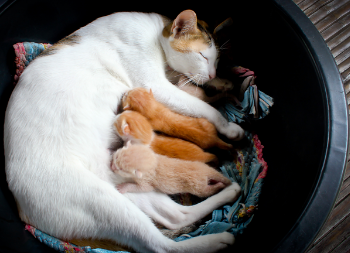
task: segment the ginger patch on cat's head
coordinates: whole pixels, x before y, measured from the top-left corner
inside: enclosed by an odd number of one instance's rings
[[[184,53],[194,51],[199,52],[208,48],[212,46],[213,41],[212,37],[206,29],[207,25],[205,22],[198,20],[195,12],[191,10],[186,10],[181,12],[174,21],[166,26],[163,31],[163,36],[169,38],[171,47],[175,50]]]

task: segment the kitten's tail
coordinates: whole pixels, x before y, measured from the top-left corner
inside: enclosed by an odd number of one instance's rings
[[[232,184],[230,180],[220,173],[219,172],[215,171],[216,172],[217,172],[209,176],[208,179],[206,189],[203,193],[206,195],[204,196],[199,196],[202,197],[207,197],[212,195],[218,192],[222,189]]]
[[[223,185],[222,189],[223,188],[232,184],[231,180],[220,173],[221,172],[216,171],[214,171],[218,173],[216,173],[208,177],[208,185],[210,186],[214,186],[220,183],[224,184]]]
[[[217,140],[217,147],[224,150],[228,150],[233,148],[233,145],[225,142],[219,138]]]
[[[204,163],[212,163],[216,165],[216,163],[217,165],[219,161],[216,155],[206,152],[204,152]]]

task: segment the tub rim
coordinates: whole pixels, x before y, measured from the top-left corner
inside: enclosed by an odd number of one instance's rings
[[[273,0],[274,3],[287,22],[292,26],[295,32],[299,35],[309,52],[321,81],[325,89],[325,100],[328,111],[328,124],[325,158],[318,179],[316,186],[304,210],[294,225],[273,251],[285,253],[292,252],[304,252],[312,243],[328,218],[333,208],[342,184],[343,176],[347,163],[347,155],[349,152],[349,124],[348,109],[346,101],[345,93],[341,77],[333,56],[321,35],[309,19],[299,7],[292,0]],[[13,3],[17,0],[0,0],[0,16]],[[332,188],[328,188],[331,184]]]
[[[274,3],[287,22],[291,25],[302,41],[308,50],[319,77],[319,81],[323,83],[324,91],[324,100],[326,101],[328,126],[326,140],[325,156],[319,176],[316,185],[306,206],[297,221],[287,234],[273,250],[275,252],[287,253],[292,252],[305,252],[311,245],[327,220],[334,206],[342,184],[344,173],[347,167],[347,155],[349,152],[349,127],[348,106],[346,100],[345,92],[340,73],[337,65],[331,52],[323,38],[317,29],[311,21],[305,14],[293,1],[287,0],[274,0]]]

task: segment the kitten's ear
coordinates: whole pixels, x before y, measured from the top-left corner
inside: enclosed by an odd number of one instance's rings
[[[175,38],[179,38],[179,37],[188,33],[193,33],[197,31],[197,17],[195,12],[191,10],[186,10],[181,12],[173,22],[171,29],[172,33],[173,33]]]
[[[213,34],[213,35],[218,36],[218,34],[227,28],[233,25],[233,21],[232,18],[227,18],[226,20],[221,23],[214,29]]]
[[[151,88],[150,88],[149,92],[152,97],[154,97],[153,93]]]
[[[142,172],[138,171],[137,169],[135,172],[136,177],[138,178],[142,178]]]
[[[129,125],[125,122],[123,122],[122,126],[122,130],[124,135],[129,135],[130,133],[130,129]]]

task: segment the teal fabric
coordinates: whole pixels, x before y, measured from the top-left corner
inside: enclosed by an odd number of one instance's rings
[[[70,252],[83,253],[125,253],[125,251],[112,251],[98,248],[96,249],[91,249],[91,247],[87,246],[86,247],[82,247],[60,240],[45,233],[29,225],[26,225],[26,230],[27,230],[32,233],[33,236],[39,240],[39,241],[52,248],[59,252],[66,253]]]
[[[45,48],[43,44],[31,42],[24,42],[23,45],[25,48],[26,54],[25,56],[27,60],[25,63],[26,66],[35,58],[43,51],[45,50]]]
[[[252,85],[247,88],[244,94],[244,98],[240,105],[235,105],[231,102],[226,102],[219,106],[218,110],[226,117],[229,121],[237,123],[242,123],[247,121],[249,122],[255,120],[261,119],[265,117],[270,113],[270,108],[274,105],[273,98],[262,92],[262,91],[258,90],[256,85]],[[257,100],[255,100],[254,96],[257,96]]]

